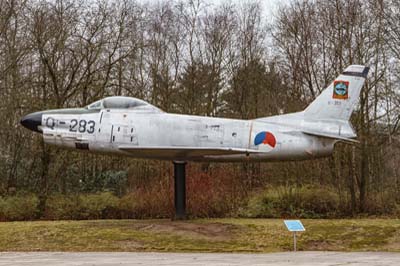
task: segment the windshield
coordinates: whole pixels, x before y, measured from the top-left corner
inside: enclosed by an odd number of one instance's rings
[[[96,109],[101,109],[102,107],[102,100],[98,100],[100,101],[97,101],[87,106],[87,109],[91,110]]]

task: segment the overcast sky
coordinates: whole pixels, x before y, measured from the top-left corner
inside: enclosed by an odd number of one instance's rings
[[[279,6],[284,5],[290,2],[292,0],[259,0],[262,6],[264,15],[270,23],[273,18],[273,14],[274,16],[275,12]],[[252,2],[254,0],[245,1],[247,0],[204,0],[205,2],[210,4],[217,5],[221,3],[236,3],[240,4],[248,2]],[[167,0],[137,0],[143,3],[162,2]]]
[[[263,11],[266,15],[269,21],[271,19],[276,12],[275,12],[279,6],[284,5],[290,2],[290,0],[263,0],[265,1],[260,1],[263,6]]]

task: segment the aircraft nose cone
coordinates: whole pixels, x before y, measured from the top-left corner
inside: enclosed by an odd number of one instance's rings
[[[33,131],[40,132],[41,132],[38,127],[39,126],[42,124],[42,112],[36,112],[27,115],[22,118],[20,122],[23,126]]]

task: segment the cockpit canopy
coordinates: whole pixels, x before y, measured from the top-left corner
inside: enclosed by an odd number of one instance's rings
[[[146,110],[151,110],[159,112],[161,112],[161,110],[145,101],[135,98],[131,97],[117,96],[111,96],[113,97],[108,97],[101,100],[95,102],[87,106],[86,105],[86,109],[92,110],[105,109],[125,109]]]

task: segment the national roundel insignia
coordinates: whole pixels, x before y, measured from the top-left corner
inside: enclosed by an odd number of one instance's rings
[[[333,93],[333,98],[336,99],[348,99],[348,95],[349,83],[348,81],[344,81],[336,80],[335,82],[334,80]]]
[[[266,131],[262,131],[257,134],[254,140],[254,143],[256,146],[261,144],[268,145],[273,148],[274,148],[276,144],[276,140],[274,135],[271,133]]]

